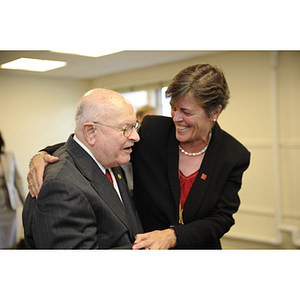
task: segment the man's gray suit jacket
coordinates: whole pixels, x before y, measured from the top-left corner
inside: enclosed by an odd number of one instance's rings
[[[142,226],[133,202],[121,167],[112,168],[122,197],[123,204],[113,186],[90,155],[75,141],[72,134],[65,145],[57,150],[54,155],[59,157],[59,161],[46,167],[43,185],[37,199],[33,198],[29,194],[26,199],[23,211],[23,219],[26,248],[59,249],[108,249],[118,247],[129,247],[134,241],[136,233],[143,232]]]

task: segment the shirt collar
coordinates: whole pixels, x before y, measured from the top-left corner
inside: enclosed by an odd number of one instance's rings
[[[88,148],[77,138],[76,133],[73,138],[86,152],[90,155],[102,171],[105,174],[106,171],[104,167],[96,160],[94,156]]]

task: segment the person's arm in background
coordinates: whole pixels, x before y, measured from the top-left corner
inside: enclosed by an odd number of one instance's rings
[[[25,194],[25,190],[21,174],[16,158],[14,153],[13,155],[14,165],[15,168],[14,173],[15,175],[14,180],[15,186],[17,190],[20,200],[24,203],[26,195]]]
[[[58,157],[51,156],[57,149],[64,145],[64,143],[60,143],[52,146],[49,146],[42,150],[31,159],[29,169],[30,167],[30,169],[27,175],[28,187],[30,195],[34,198],[37,197],[43,183],[43,178],[44,170],[48,163],[53,163],[57,161],[58,161]]]

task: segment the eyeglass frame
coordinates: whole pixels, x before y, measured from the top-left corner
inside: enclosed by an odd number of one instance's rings
[[[135,124],[129,124],[124,127],[124,128],[117,126],[106,124],[105,124],[98,122],[93,121],[90,123],[92,123],[96,124],[110,127],[118,129],[123,131],[123,133],[124,137],[128,138],[131,135],[133,128],[138,132],[141,126],[141,122],[140,121],[136,121]],[[126,130],[130,130],[128,136],[125,135]],[[131,126],[131,130],[130,128]]]

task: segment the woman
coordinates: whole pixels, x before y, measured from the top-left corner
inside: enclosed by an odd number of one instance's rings
[[[226,80],[221,70],[208,64],[198,64],[186,68],[176,75],[167,89],[166,95],[171,98],[171,118],[159,116],[148,116],[144,118],[140,132],[140,142],[135,145],[132,155],[132,159],[134,178],[134,200],[146,234],[137,235],[133,249],[168,249],[172,248],[183,249],[221,249],[220,239],[231,227],[234,223],[233,215],[238,209],[240,203],[238,192],[240,190],[243,172],[249,167],[250,154],[246,148],[231,136],[220,128],[217,122],[217,118],[228,103],[229,91]],[[33,171],[27,177],[32,178]]]
[[[188,67],[177,74],[166,91],[166,95],[172,98],[170,102],[172,119],[164,117],[145,117],[140,132],[140,142],[136,144],[132,158],[134,177],[134,199],[145,231],[160,230],[137,236],[135,248],[167,248],[174,246],[169,227],[173,228],[177,236],[176,247],[180,249],[221,249],[220,239],[230,228],[234,223],[233,215],[238,209],[240,203],[238,192],[241,186],[242,175],[249,165],[250,154],[245,147],[221,129],[217,122],[218,117],[227,104],[229,97],[229,91],[225,77],[219,69],[207,64],[201,64]]]
[[[16,211],[18,207],[22,206],[25,198],[25,191],[20,173],[17,164],[15,156],[12,152],[5,152],[4,150],[5,144],[0,131],[0,249],[8,249],[15,248],[17,243],[17,215]]]

